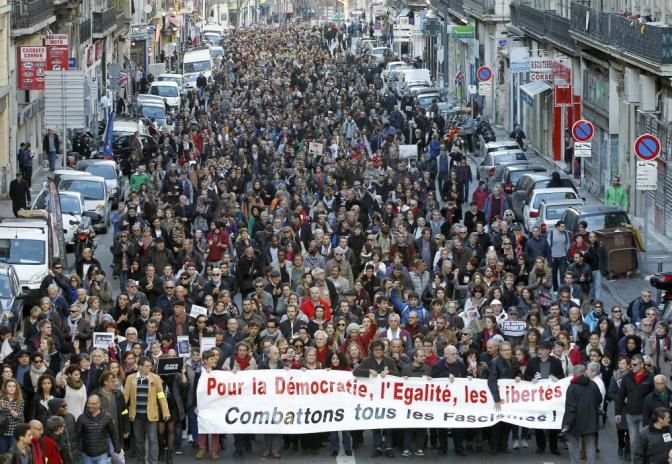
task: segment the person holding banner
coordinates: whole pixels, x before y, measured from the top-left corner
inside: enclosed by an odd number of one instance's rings
[[[353,370],[353,374],[357,377],[375,377],[379,376],[384,378],[388,375],[399,376],[395,361],[384,354],[385,346],[381,340],[375,340],[371,342],[370,349],[371,355],[363,359],[359,366]],[[394,453],[392,449],[392,434],[390,429],[381,430],[375,428],[373,435],[375,449],[371,455],[372,459],[384,455],[389,458],[394,458]]]
[[[499,393],[498,382],[501,379],[514,379],[518,382],[521,381],[521,370],[517,361],[513,358],[512,345],[508,342],[502,342],[499,347],[499,354],[491,361],[488,379],[488,386],[495,403],[495,411],[502,411],[502,400]],[[511,429],[511,425],[505,422],[499,422],[491,427],[490,440],[490,454],[494,455],[500,452],[508,453],[508,437]]]
[[[458,349],[453,345],[448,345],[444,350],[444,355],[442,359],[437,362],[431,371],[431,378],[449,378],[451,383],[457,378],[467,378],[467,370],[462,360],[458,355]],[[464,441],[464,431],[459,429],[452,429],[451,433],[456,454],[460,456],[466,456],[463,443]],[[448,444],[448,429],[441,429],[438,431],[439,451],[439,455],[446,455]]]

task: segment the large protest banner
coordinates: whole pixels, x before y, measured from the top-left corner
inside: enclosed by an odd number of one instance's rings
[[[350,372],[319,370],[308,371],[294,370],[257,370],[234,373],[221,371],[203,372],[197,388],[199,433],[264,433],[268,434],[299,433],[311,433],[336,430],[355,430],[385,428],[467,428],[486,427],[502,421],[529,428],[560,429],[564,412],[565,394],[570,380],[527,382],[499,381],[499,391],[503,403],[500,411],[496,411],[494,402],[485,380],[454,379],[452,383],[447,379],[402,378],[389,376],[385,378],[356,378]]]

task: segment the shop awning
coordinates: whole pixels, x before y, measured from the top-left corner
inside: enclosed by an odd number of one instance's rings
[[[543,92],[552,88],[549,84],[544,81],[533,81],[520,86],[520,89],[530,97],[533,98],[537,95]]]
[[[410,9],[408,8],[403,8],[399,14],[396,16],[401,17],[408,16],[410,12]]]

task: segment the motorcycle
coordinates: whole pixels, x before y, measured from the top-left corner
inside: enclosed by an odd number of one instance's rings
[[[672,321],[672,272],[664,272],[662,273],[657,273],[652,275],[649,282],[652,287],[663,292],[659,302],[659,309],[662,315],[662,320],[668,322]]]
[[[480,142],[481,136],[485,144],[486,143],[492,142],[496,141],[496,136],[494,130],[491,125],[488,119],[483,119],[478,122],[475,133],[477,137],[475,138]]]
[[[94,240],[96,233],[93,227],[91,218],[84,215],[75,232],[74,243],[74,252],[76,260],[80,258],[84,249],[90,248],[95,251],[96,245]]]

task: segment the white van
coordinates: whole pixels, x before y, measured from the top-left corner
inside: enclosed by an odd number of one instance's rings
[[[157,81],[162,82],[168,81],[173,82],[175,82],[178,86],[179,91],[181,92],[183,88],[183,78],[181,74],[165,73],[158,75]]]
[[[404,69],[397,72],[396,84],[394,89],[398,97],[402,98],[404,85],[407,85],[412,82],[423,83],[428,87],[432,85],[431,75],[429,69]]]
[[[13,265],[18,275],[21,287],[30,290],[38,289],[42,281],[48,274],[50,267],[50,258],[52,254],[51,243],[51,234],[46,220],[40,219],[6,218],[0,218],[0,262]]]
[[[179,111],[180,107],[180,90],[177,83],[170,81],[156,81],[151,84],[149,91],[149,94],[165,98],[170,108]]]
[[[196,89],[196,81],[201,72],[209,80],[211,79],[213,64],[209,49],[206,48],[187,52],[183,56],[183,75],[185,88]]]
[[[202,35],[204,40],[212,44],[217,46],[221,45],[222,41],[223,31],[223,27],[217,24],[206,24],[202,29]]]

